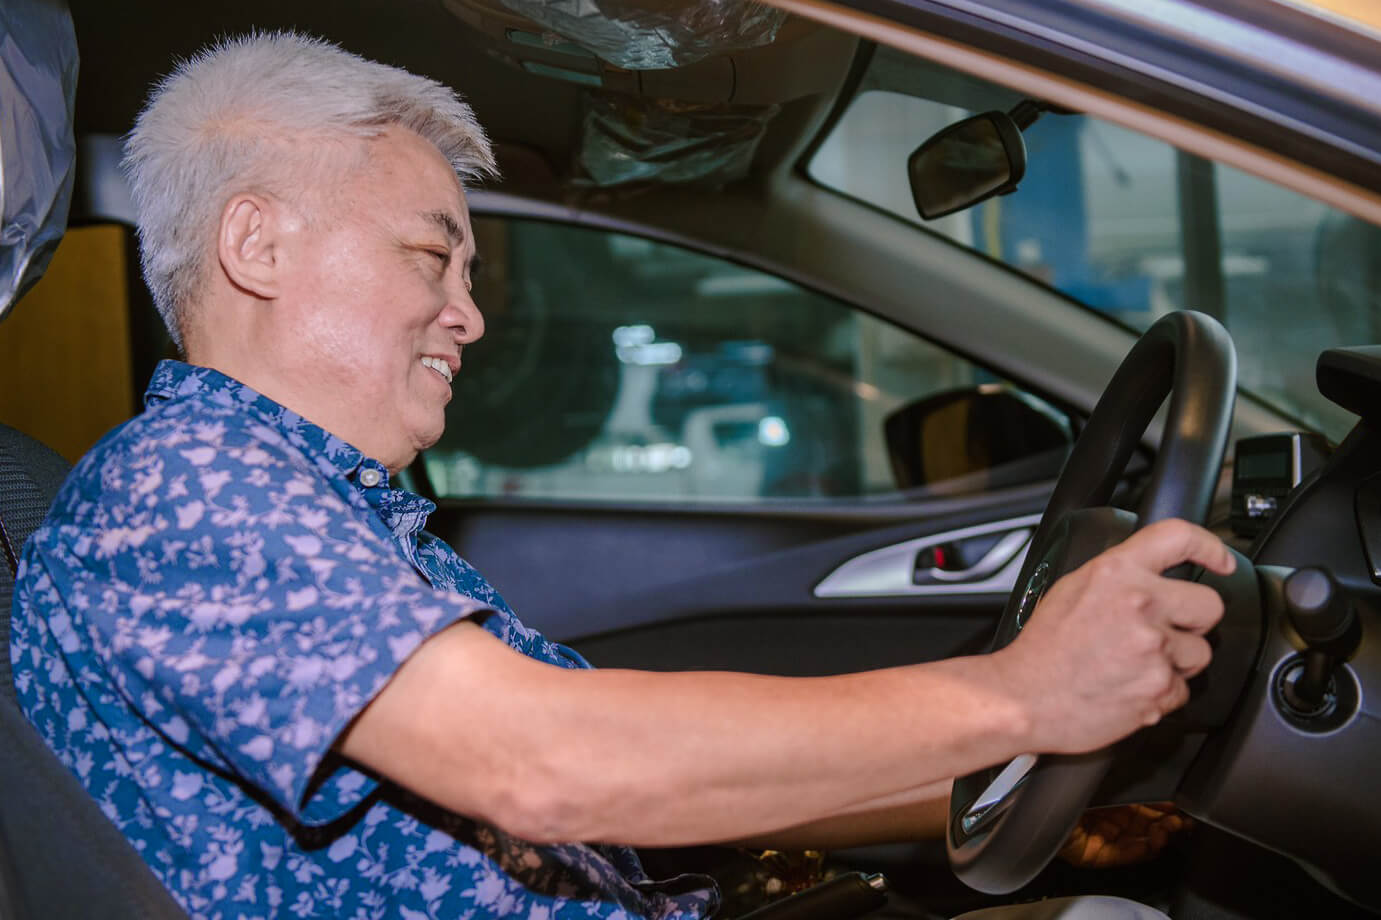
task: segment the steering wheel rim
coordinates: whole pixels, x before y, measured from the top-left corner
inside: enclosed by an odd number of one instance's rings
[[[1006,606],[991,649],[995,651],[1012,642],[1044,591],[1061,576],[1059,546],[1073,516],[1086,509],[1100,509],[1103,528],[1114,542],[1132,530],[1174,516],[1202,524],[1211,504],[1227,442],[1235,397],[1236,356],[1228,333],[1218,321],[1203,313],[1184,311],[1164,315],[1141,336],[1118,368],[1098,402],[1062,470]],[[1006,894],[1026,884],[1047,865],[1067,838],[1112,763],[1113,747],[1080,755],[1021,755],[999,771],[996,767],[956,779],[951,797],[946,846],[952,870],[967,885],[990,894]],[[1146,429],[1167,395],[1171,397],[1160,446],[1134,523],[1126,512],[1105,509],[1121,474]]]

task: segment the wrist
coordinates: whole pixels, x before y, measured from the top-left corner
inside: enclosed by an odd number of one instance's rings
[[[1038,709],[1040,702],[1020,663],[1019,657],[1008,647],[981,657],[994,710],[999,720],[999,730],[1010,743],[1013,756],[1023,753],[1039,753],[1049,742],[1043,740]]]

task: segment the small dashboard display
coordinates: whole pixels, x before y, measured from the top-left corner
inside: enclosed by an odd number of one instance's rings
[[[1290,491],[1323,462],[1329,451],[1327,443],[1317,436],[1306,432],[1288,432],[1241,439],[1236,445],[1231,503],[1231,525],[1234,532],[1242,536],[1252,537],[1259,533],[1276,513]]]
[[[1235,476],[1237,480],[1281,483],[1288,482],[1293,486],[1292,459],[1291,452],[1272,448],[1270,451],[1239,453],[1235,464]]]

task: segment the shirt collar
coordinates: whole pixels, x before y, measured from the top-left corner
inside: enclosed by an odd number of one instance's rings
[[[161,361],[155,369],[145,393],[145,406],[150,408],[160,403],[197,396],[220,406],[237,408],[256,417],[283,432],[288,441],[311,456],[324,459],[331,469],[349,478],[368,460],[368,467],[383,473],[379,485],[388,487],[388,475],[383,465],[366,457],[359,449],[243,383],[216,370],[169,359]]]

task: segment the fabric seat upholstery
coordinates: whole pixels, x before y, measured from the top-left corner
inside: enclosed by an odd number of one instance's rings
[[[29,920],[39,918],[139,918],[185,920],[186,916],[135,850],[75,778],[48,748],[17,706],[11,670],[9,643],[14,559],[48,510],[69,467],[54,451],[0,423],[0,920]]]

